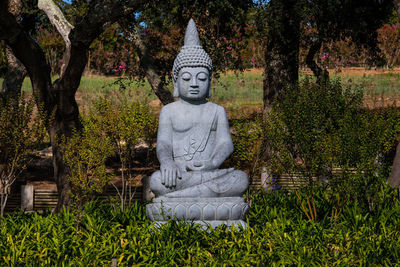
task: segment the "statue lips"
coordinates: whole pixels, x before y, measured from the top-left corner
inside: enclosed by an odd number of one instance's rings
[[[195,95],[199,94],[199,90],[197,89],[193,90],[189,90],[190,95],[191,94],[195,94]]]

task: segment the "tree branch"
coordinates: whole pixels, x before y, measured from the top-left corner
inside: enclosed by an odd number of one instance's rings
[[[51,95],[49,95],[47,89],[51,86],[50,69],[46,61],[44,53],[39,46],[28,33],[26,33],[18,23],[14,15],[9,12],[7,8],[7,1],[0,1],[0,39],[5,40],[6,44],[11,47],[13,53],[22,63],[26,68],[31,79],[33,91],[37,99],[39,104],[42,104],[46,107],[50,107],[51,100],[50,102]]]
[[[310,48],[306,57],[306,62],[307,66],[311,69],[316,78],[318,83],[323,79],[325,80],[329,79],[329,75],[328,71],[318,66],[314,59],[315,54],[319,51],[322,45],[322,43],[319,39],[318,41],[312,43]]]
[[[156,64],[153,58],[150,54],[140,35],[139,28],[135,25],[132,31],[127,31],[127,33],[130,38],[135,45],[140,58],[140,62],[141,66],[145,71],[145,75],[154,92],[160,100],[164,105],[168,104],[174,101],[173,97],[171,93],[167,88],[163,77],[161,77],[160,73],[157,69]]]
[[[68,47],[70,44],[69,35],[70,31],[75,27],[69,23],[60,9],[52,0],[38,0],[38,8],[44,12],[45,12],[51,23],[51,24],[55,26],[59,33],[60,33],[66,44]]]
[[[102,0],[100,1],[91,1],[90,4],[88,13],[78,19],[74,29],[72,29],[69,35],[69,38],[71,42],[71,54],[65,71],[58,82],[64,88],[72,88],[71,93],[74,94],[79,86],[80,80],[88,59],[88,49],[91,43],[108,27],[122,17],[123,17],[136,11],[147,2],[144,0],[129,0],[125,1],[113,0]]]
[[[38,8],[42,10],[46,14],[50,21],[52,25],[56,27],[57,31],[59,32],[63,39],[65,43],[66,47],[63,57],[63,63],[62,63],[60,76],[62,76],[65,71],[68,62],[70,58],[71,48],[71,42],[69,38],[69,34],[74,27],[69,23],[60,9],[52,0],[38,0]]]

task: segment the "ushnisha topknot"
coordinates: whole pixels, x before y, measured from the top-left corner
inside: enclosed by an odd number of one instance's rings
[[[200,44],[200,41],[198,33],[197,28],[193,19],[190,19],[186,31],[185,36],[184,45],[181,49],[174,62],[173,69],[173,78],[175,83],[177,80],[179,71],[184,67],[204,67],[208,69],[211,77],[212,67],[212,62],[209,56]]]

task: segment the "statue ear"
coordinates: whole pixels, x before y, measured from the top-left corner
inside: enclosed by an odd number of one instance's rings
[[[175,98],[179,97],[179,92],[178,87],[176,83],[177,82],[174,82],[174,86],[173,97],[175,97]]]
[[[211,77],[212,72],[210,71],[209,70],[210,79],[209,84],[210,82],[208,90],[208,98],[212,97],[211,96],[211,79],[212,75]]]

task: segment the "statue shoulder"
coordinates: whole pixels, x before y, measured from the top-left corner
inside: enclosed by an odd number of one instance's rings
[[[225,116],[226,118],[226,112],[224,107],[214,103],[210,102],[207,103],[211,106],[209,107],[212,107],[216,109],[216,114],[219,116]]]
[[[210,108],[211,107],[216,108],[217,112],[220,112],[221,110],[225,110],[224,107],[219,105],[212,102],[207,102],[207,106],[208,104]]]
[[[177,102],[173,102],[171,103],[170,103],[162,107],[161,112],[161,114],[165,114],[163,115],[170,114],[176,112],[177,108]]]

